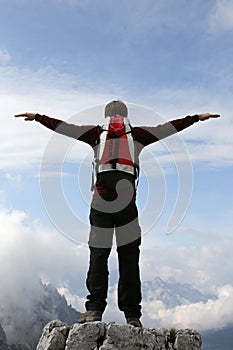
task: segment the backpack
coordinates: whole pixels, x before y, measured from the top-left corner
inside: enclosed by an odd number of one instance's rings
[[[136,142],[134,139],[131,125],[130,124],[128,118],[123,117],[123,122],[120,128],[112,128],[111,117],[106,117],[107,122],[101,127],[101,132],[98,139],[96,141],[96,145],[94,149],[95,154],[93,164],[92,189],[93,189],[95,181],[99,174],[106,173],[112,171],[118,171],[132,175],[136,181],[138,179],[139,175],[138,154],[136,146]]]

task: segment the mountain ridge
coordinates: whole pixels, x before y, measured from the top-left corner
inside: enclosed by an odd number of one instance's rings
[[[210,299],[215,299],[215,295],[205,294],[201,293],[198,289],[194,288],[191,284],[185,283],[180,283],[174,280],[165,281],[159,277],[155,277],[152,281],[146,281],[142,283],[142,289],[143,297],[148,301],[158,300],[162,301],[164,305],[168,308],[172,308],[180,305],[192,303],[202,302],[206,302]]]
[[[44,284],[40,282],[41,291],[39,299],[35,301],[30,315],[33,318],[18,328],[12,323],[11,327],[15,328],[19,332],[15,341],[9,341],[8,337],[9,333],[5,330],[9,328],[10,323],[16,316],[16,314],[9,315],[7,319],[3,320],[0,314],[0,350],[34,350],[37,343],[40,337],[43,327],[49,322],[56,319],[71,325],[77,322],[80,312],[74,309],[70,304],[68,305],[66,298],[60,294],[56,288],[51,284]],[[214,297],[200,292],[190,284],[186,283],[181,283],[169,280],[165,281],[158,276],[151,281],[147,281],[142,284],[143,295],[143,299],[153,302],[153,300],[160,300],[166,307],[171,308],[181,305],[191,303],[205,302],[210,298]],[[203,338],[203,350],[228,350],[233,348],[232,339],[233,325],[217,330],[200,331]],[[15,312],[20,308],[18,307]]]

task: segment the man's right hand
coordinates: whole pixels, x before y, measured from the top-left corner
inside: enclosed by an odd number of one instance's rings
[[[36,113],[32,113],[24,112],[26,113],[16,114],[15,117],[25,117],[24,120],[27,121],[33,121],[35,119]]]

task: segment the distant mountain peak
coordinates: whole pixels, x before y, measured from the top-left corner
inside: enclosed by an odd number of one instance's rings
[[[2,339],[3,345],[5,340],[4,335],[6,332],[6,337],[9,343],[11,344],[24,344],[24,348],[22,348],[23,345],[19,349],[19,345],[11,346],[11,349],[17,350],[20,349],[34,349],[41,334],[43,327],[50,321],[54,319],[59,319],[68,324],[72,324],[77,321],[80,315],[72,306],[68,304],[64,296],[61,296],[55,287],[51,284],[44,284],[40,282],[41,291],[38,299],[34,300],[33,304],[30,304],[30,311],[28,306],[24,313],[23,306],[20,308],[20,315],[16,314],[19,310],[19,305],[15,305],[15,310],[13,305],[10,312],[4,311],[5,318],[0,317],[0,340]],[[7,344],[5,349],[0,347],[0,350],[8,350]],[[27,304],[23,304],[25,308]]]
[[[156,277],[152,280],[143,282],[142,287],[143,299],[147,301],[151,301],[155,300],[163,302],[166,307],[171,308],[175,307],[179,305],[193,303],[201,302],[201,301],[205,302],[211,297],[208,295],[202,294],[199,290],[195,288],[190,284],[186,283],[181,283],[174,280],[176,279],[170,279],[166,281],[160,277]],[[212,295],[211,298],[215,298]]]

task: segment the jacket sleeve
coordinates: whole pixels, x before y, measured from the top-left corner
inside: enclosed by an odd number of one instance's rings
[[[61,120],[49,117],[45,115],[36,114],[35,119],[38,123],[39,122],[46,127],[58,133],[75,139],[87,143],[92,146],[93,146],[94,142],[98,136],[99,134],[99,128],[98,126],[90,125],[83,125],[81,126],[67,123]]]
[[[143,126],[139,127],[135,127],[133,128],[134,136],[137,142],[139,142],[141,145],[146,146],[152,143],[156,142],[173,134],[177,132],[179,132],[199,121],[199,118],[197,114],[192,116],[187,116],[183,118],[178,119],[166,122],[166,123],[153,127]]]

